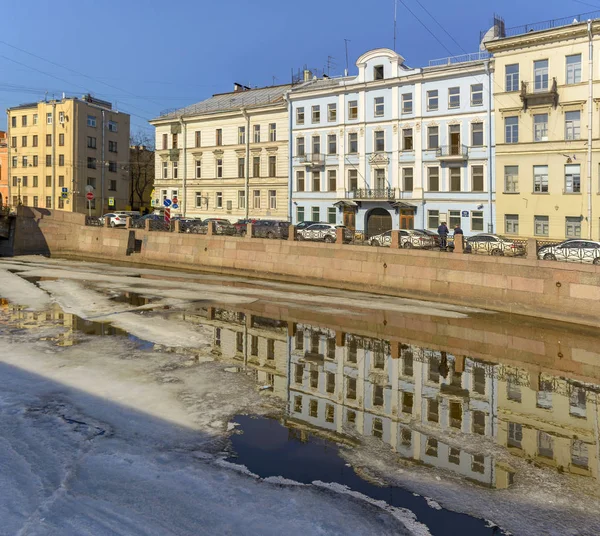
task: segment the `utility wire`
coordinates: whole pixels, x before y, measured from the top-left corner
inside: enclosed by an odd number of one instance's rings
[[[463,51],[463,53],[467,53],[464,49],[452,35],[445,29],[443,25],[438,22],[437,20],[426,8],[419,0],[415,0],[417,3],[429,16],[446,34],[458,47],[459,49]]]
[[[453,54],[443,42],[432,32],[429,28],[407,5],[403,0],[399,0],[400,2],[413,16],[427,31],[452,57]]]

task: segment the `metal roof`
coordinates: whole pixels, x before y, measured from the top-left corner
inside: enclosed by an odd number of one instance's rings
[[[284,102],[284,94],[292,88],[291,84],[285,85],[273,86],[214,95],[210,98],[192,105],[164,114],[154,119],[155,120],[175,119],[181,116],[191,116],[236,110],[253,107],[280,104]]]

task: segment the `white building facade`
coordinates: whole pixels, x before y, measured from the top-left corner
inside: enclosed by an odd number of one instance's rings
[[[390,229],[437,229],[440,222],[445,221],[450,225],[460,224],[466,234],[493,230],[494,175],[492,162],[494,152],[492,99],[493,75],[490,62],[480,54],[446,60],[443,65],[412,69],[405,65],[403,57],[388,49],[376,49],[366,53],[357,60],[358,76],[333,79],[313,79],[294,88],[289,95],[292,132],[290,138],[291,214],[293,223],[304,221],[323,221],[345,225],[371,236]]]

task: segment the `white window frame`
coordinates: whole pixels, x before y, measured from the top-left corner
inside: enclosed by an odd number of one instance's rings
[[[520,66],[517,62],[516,64],[510,64],[505,66],[505,92],[514,92],[519,91],[519,86]],[[509,68],[512,68],[516,66],[516,72],[508,72]]]
[[[311,107],[311,122],[314,124],[319,124],[320,122],[320,105],[314,105],[312,106]]]
[[[305,121],[305,118],[304,107],[300,107],[296,108],[296,124],[299,125],[304,125]]]
[[[543,113],[539,114],[533,114],[534,138],[534,142],[539,142],[548,141],[548,120],[549,118],[548,113]]]
[[[470,86],[471,94],[471,106],[483,106],[484,102],[484,92],[483,83],[479,83],[477,84],[473,84]]]
[[[534,236],[540,236],[545,237],[549,236],[549,217],[545,215],[534,215]]]
[[[504,125],[505,135],[504,140],[506,144],[514,144],[519,142],[519,120],[518,116],[508,116],[504,118]],[[510,124],[508,123],[510,119]]]
[[[201,177],[201,160],[196,160],[195,163],[195,178],[200,179]]]
[[[374,152],[378,153],[385,152],[385,130],[376,130],[373,134],[373,144],[374,142],[373,148]],[[381,144],[381,148],[378,148],[378,144]]]
[[[453,109],[460,108],[460,86],[455,86],[457,87],[452,87],[448,89],[448,108]]]
[[[581,193],[581,181],[580,164],[566,164],[565,167],[565,183],[564,192],[570,194],[572,193],[577,194]],[[577,184],[577,188],[574,186]]]
[[[277,208],[277,191],[275,190],[269,190],[269,209],[272,210],[276,210]]]
[[[358,120],[358,100],[350,100],[352,101],[348,101],[348,120]]]
[[[581,139],[581,112],[582,111],[578,110],[565,111],[565,140],[577,140]]]
[[[582,79],[582,54],[574,54],[572,55],[567,55],[565,59],[566,72],[565,77],[565,81],[567,85],[581,83]],[[578,58],[578,62],[569,63],[569,60],[573,58]]]
[[[377,117],[383,117],[385,114],[385,100],[383,96],[376,96],[378,97],[374,97],[374,116]]]
[[[439,110],[439,90],[428,90],[426,94],[427,104],[427,111],[435,111]]]
[[[405,93],[403,94],[402,95],[402,114],[412,114],[413,112],[413,94],[411,93]]]
[[[505,214],[505,233],[507,234],[518,235],[519,231],[519,214]]]
[[[544,194],[549,193],[549,180],[548,175],[549,167],[546,165],[534,165],[533,168],[533,194]]]
[[[333,122],[337,121],[337,104],[335,103],[330,103],[327,105],[328,121],[329,122]]]

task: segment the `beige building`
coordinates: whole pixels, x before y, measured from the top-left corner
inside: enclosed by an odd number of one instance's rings
[[[81,98],[65,97],[59,100],[26,104],[8,109],[9,167],[10,204],[87,213],[91,207],[91,214],[98,215],[116,209],[125,210],[129,203],[129,146],[130,118],[128,114],[117,112],[110,103],[85,95]],[[86,186],[92,187],[95,197],[89,205],[86,196]]]
[[[594,65],[598,65],[600,58],[600,19],[590,23],[561,20],[552,25],[546,23],[506,30],[507,36],[487,42],[487,49],[494,55],[496,79],[494,95],[496,146],[496,225],[499,233],[560,239],[576,237],[600,239],[599,167],[600,163],[600,71],[591,72],[588,61],[591,50]]]
[[[209,99],[162,116],[150,122],[156,127],[156,162],[154,208],[162,208],[164,200],[177,198],[179,207],[172,213],[190,217],[209,217],[226,218],[233,222],[241,218],[288,219],[289,182],[288,135],[289,131],[286,94],[291,86],[287,85],[252,89],[236,84],[234,92],[215,95]]]

